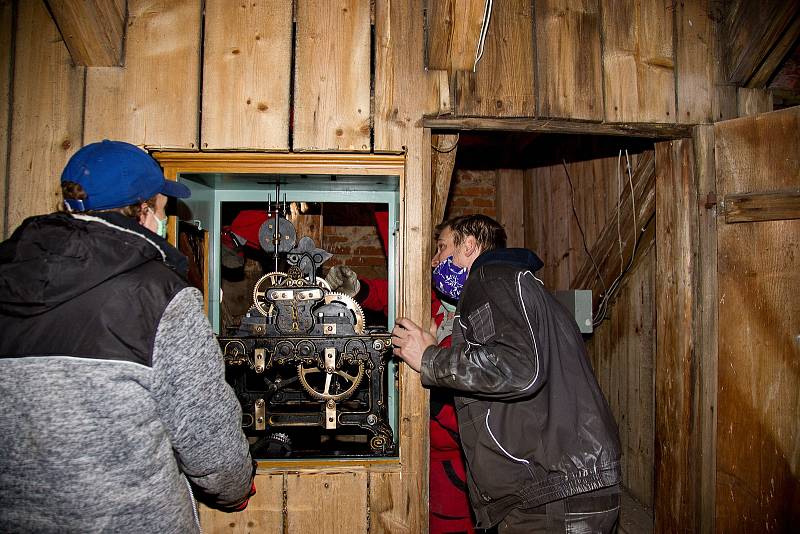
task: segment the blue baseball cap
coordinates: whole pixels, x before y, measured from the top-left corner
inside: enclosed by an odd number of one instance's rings
[[[62,172],[61,182],[74,182],[82,186],[88,197],[82,201],[65,200],[74,211],[99,210],[123,207],[146,201],[159,193],[172,197],[185,198],[190,197],[190,190],[184,185],[172,180],[166,180],[157,162],[147,153],[134,145],[118,141],[103,140],[83,147],[73,155]]]

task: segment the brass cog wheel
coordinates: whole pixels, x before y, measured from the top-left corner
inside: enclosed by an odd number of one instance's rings
[[[355,375],[350,374],[341,369],[335,369],[332,373],[328,373],[320,369],[316,366],[308,368],[304,368],[303,363],[299,364],[297,369],[300,382],[305,391],[312,397],[321,400],[332,400],[335,402],[348,398],[356,389],[360,383],[364,375],[364,363],[360,361],[355,364],[350,365],[357,365],[357,370]],[[307,376],[324,372],[326,375],[324,384],[318,386],[319,390],[314,385],[309,382]],[[340,379],[344,381],[345,390],[338,393],[331,393],[330,390],[335,379],[338,383]]]
[[[253,293],[253,302],[258,311],[268,318],[272,312],[272,306],[265,301],[266,288],[278,285],[288,278],[288,274],[283,272],[271,272],[264,275],[256,282]]]
[[[351,297],[342,293],[330,292],[324,298],[325,304],[338,303],[344,305],[352,315],[354,329],[356,334],[361,335],[364,333],[365,323],[365,318],[364,313],[360,305]]]

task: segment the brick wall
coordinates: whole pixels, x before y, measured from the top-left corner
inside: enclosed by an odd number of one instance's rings
[[[323,273],[333,265],[345,264],[354,269],[361,278],[385,278],[387,274],[384,250],[375,225],[366,223],[357,226],[325,225],[323,231],[322,248],[332,253],[335,256],[324,265]],[[453,177],[445,218],[471,214],[482,214],[496,218],[495,198],[496,170],[457,170]]]
[[[373,224],[368,226],[324,226],[322,248],[331,253],[335,256],[326,262],[323,271],[327,272],[330,267],[341,264],[347,265],[357,272],[361,278],[387,278],[386,258],[381,240],[378,235],[377,227]]]
[[[456,216],[476,214],[481,214],[496,218],[495,196],[496,184],[496,170],[456,170],[452,180],[448,202],[445,212],[445,220]]]

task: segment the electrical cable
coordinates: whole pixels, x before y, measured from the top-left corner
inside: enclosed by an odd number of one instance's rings
[[[565,160],[562,158],[562,162],[571,190],[571,201],[572,211],[578,226],[582,239],[584,250],[591,261],[598,278],[603,286],[604,294],[606,290],[605,283],[593,256],[589,250],[583,229],[575,207],[574,188]]]
[[[479,41],[477,46],[475,59],[473,67],[473,72],[476,72],[477,64],[483,56],[486,36],[488,32],[489,23],[491,18],[492,8],[492,0],[486,0],[483,19],[481,29],[479,36]]]

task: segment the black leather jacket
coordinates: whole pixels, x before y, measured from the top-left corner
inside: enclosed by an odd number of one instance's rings
[[[618,430],[607,403],[598,386],[586,353],[582,337],[573,318],[544,287],[533,273],[543,265],[533,252],[522,249],[503,249],[482,254],[473,264],[457,310],[452,348],[430,347],[424,352],[421,369],[422,383],[427,386],[447,387],[455,390],[460,433],[467,461],[470,495],[479,527],[486,528],[500,521],[513,508],[531,508],[552,501],[619,483],[621,478]]]

